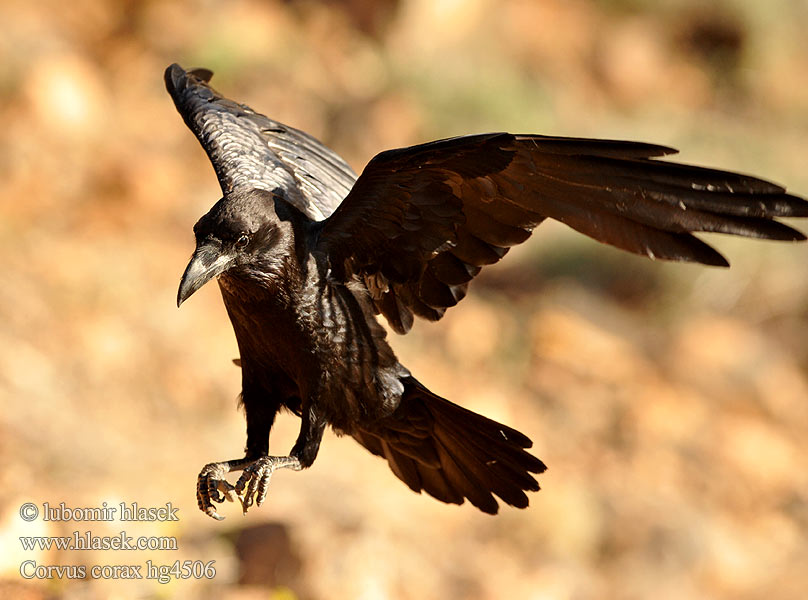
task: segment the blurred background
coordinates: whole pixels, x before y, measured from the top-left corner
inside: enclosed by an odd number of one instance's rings
[[[224,505],[225,522],[214,522],[195,508],[195,476],[204,463],[240,456],[244,442],[235,341],[216,286],[206,286],[178,311],[174,303],[179,279],[193,246],[192,225],[221,195],[211,166],[164,91],[162,73],[169,62],[212,68],[220,92],[323,139],[359,170],[376,152],[441,137],[492,130],[644,140],[682,148],[681,160],[756,174],[808,196],[808,3],[790,0],[663,0],[486,0],[198,1],[6,0],[0,5],[0,253],[0,597],[24,598],[416,599],[803,598],[808,587],[808,246],[713,238],[734,265],[730,270],[656,263],[596,244],[556,224],[542,224],[534,238],[475,280],[469,297],[437,324],[422,323],[392,342],[403,362],[435,392],[526,432],[549,469],[526,511],[505,508],[494,518],[411,493],[381,462],[350,440],[327,434],[318,462],[306,472],[275,475],[267,504],[243,518],[235,505]],[[172,564],[175,560],[216,561],[213,580],[23,580],[18,570],[25,559],[44,565]],[[17,513],[23,501],[85,508],[126,503],[180,507],[178,523],[23,522]],[[24,551],[18,536],[117,533],[175,536],[178,551],[105,552]],[[269,447],[286,454],[297,434],[297,418],[281,417]]]

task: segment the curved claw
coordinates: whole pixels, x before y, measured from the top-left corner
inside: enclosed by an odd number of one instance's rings
[[[246,467],[236,484],[235,491],[239,497],[242,505],[243,513],[246,515],[249,508],[254,504],[258,506],[262,505],[268,493],[268,488],[274,469],[278,467],[274,457],[263,457],[258,459],[250,465]]]
[[[232,502],[239,498],[244,515],[253,504],[261,506],[266,498],[272,473],[279,468],[291,468],[296,471],[303,468],[299,460],[291,456],[264,456],[252,461],[247,458],[208,464],[201,470],[197,480],[197,500],[199,508],[209,516],[218,520],[224,519],[216,510],[213,503],[222,503],[225,499]],[[235,486],[225,479],[226,473],[244,469]]]
[[[231,469],[231,465],[225,461],[224,463],[211,463],[205,466],[198,475],[197,484],[197,497],[198,507],[209,516],[218,520],[224,520],[223,516],[219,515],[212,502],[221,503],[226,499],[232,502],[236,497],[235,487],[225,480],[225,476]]]
[[[295,470],[300,470],[302,466],[298,458],[290,456],[263,456],[246,467],[235,486],[235,492],[240,498],[244,515],[252,505],[261,506],[266,499],[272,474],[278,468],[291,468]]]

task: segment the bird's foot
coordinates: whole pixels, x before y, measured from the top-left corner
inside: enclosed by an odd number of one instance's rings
[[[298,458],[291,456],[264,456],[245,466],[243,472],[234,489],[240,499],[245,516],[251,505],[261,506],[266,498],[272,473],[279,468],[289,468],[300,471],[303,467]]]
[[[233,471],[242,469],[248,462],[242,459],[206,464],[198,475],[197,486],[197,499],[199,508],[209,516],[218,520],[224,520],[223,516],[219,515],[215,509],[213,502],[221,503],[226,499],[231,502],[238,498],[234,487],[225,478],[226,474]]]

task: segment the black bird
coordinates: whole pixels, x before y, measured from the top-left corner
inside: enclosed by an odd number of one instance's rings
[[[264,501],[271,473],[280,467],[300,470],[314,463],[326,425],[352,437],[371,452],[387,459],[392,471],[414,491],[425,491],[443,502],[461,504],[466,499],[485,513],[497,513],[495,496],[520,509],[529,505],[525,492],[540,489],[535,477],[546,465],[525,450],[533,444],[524,434],[449,402],[428,390],[397,360],[375,315],[381,314],[399,335],[408,332],[416,315],[434,322],[465,296],[470,281],[486,265],[497,262],[546,218],[556,219],[597,240],[652,258],[728,266],[727,260],[691,232],[715,232],[778,240],[805,240],[805,236],[775,218],[808,216],[808,203],[772,183],[744,175],[655,160],[676,150],[644,143],[493,133],[452,138],[380,153],[370,161],[358,178],[343,159],[312,137],[219,95],[208,84],[213,73],[204,69],[186,71],[174,63],[165,72],[165,83],[182,117],[209,154],[224,195],[195,225],[196,248],[180,282],[178,306],[208,281],[216,277],[238,342],[247,433],[245,457],[206,465],[198,476],[197,497],[201,511],[220,519],[213,503],[239,496],[244,509]],[[301,417],[301,430],[289,456],[268,456],[268,437],[276,415],[284,407]],[[227,472],[243,471],[235,486],[226,481]]]

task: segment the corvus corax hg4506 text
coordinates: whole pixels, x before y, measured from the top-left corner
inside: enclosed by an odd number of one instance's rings
[[[239,345],[247,435],[245,457],[206,465],[198,476],[197,495],[200,510],[219,519],[214,503],[239,497],[244,510],[265,500],[271,474],[278,468],[304,469],[315,461],[325,427],[350,436],[374,454],[384,457],[395,474],[416,492],[425,491],[443,502],[461,504],[466,499],[485,513],[497,513],[497,499],[521,509],[529,504],[526,492],[540,489],[534,475],[545,471],[544,463],[526,451],[532,441],[516,430],[453,404],[428,390],[396,358],[376,317],[381,314],[399,335],[408,332],[416,316],[435,321],[465,296],[470,281],[485,266],[499,261],[511,247],[524,241],[545,218],[555,219],[599,241],[653,258],[727,266],[726,259],[692,232],[714,232],[778,240],[804,240],[803,234],[775,219],[808,216],[808,202],[786,193],[782,187],[753,177],[657,160],[675,150],[645,143],[495,133],[457,137],[377,154],[358,178],[345,161],[314,138],[219,95],[208,83],[213,73],[203,69],[186,71],[176,64],[166,69],[165,84],[184,120],[209,154],[224,195],[195,225],[196,248],[179,286],[178,304],[216,277]],[[268,456],[269,432],[281,407],[301,416],[300,434],[288,456]],[[235,486],[225,479],[231,471],[243,471]]]

